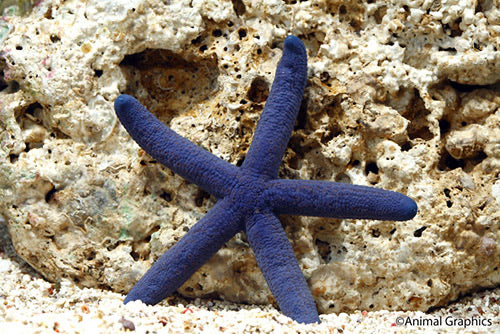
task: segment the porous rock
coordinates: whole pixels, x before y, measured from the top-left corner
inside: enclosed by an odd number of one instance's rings
[[[149,266],[213,206],[215,199],[173,173],[145,154],[128,135],[114,115],[113,101],[121,92],[134,95],[175,131],[233,164],[242,163],[270,88],[284,38],[290,33],[300,36],[308,49],[309,75],[303,104],[280,170],[280,177],[350,182],[399,191],[415,199],[419,206],[418,217],[406,222],[351,220],[285,216],[280,217],[321,313],[373,309],[423,310],[446,303],[464,293],[500,284],[500,94],[499,9],[491,1],[392,1],[212,1],[108,0],[71,1],[49,0],[38,3],[28,17],[3,17],[10,32],[2,41],[0,95],[0,214],[4,216],[17,252],[50,282],[67,277],[86,287],[103,287],[126,293]],[[248,303],[273,303],[272,298],[243,233],[239,233],[178,290],[187,297],[213,297]]]

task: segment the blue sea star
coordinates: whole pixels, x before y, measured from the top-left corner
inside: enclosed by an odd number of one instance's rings
[[[115,109],[119,119],[134,140],[151,156],[187,180],[198,185],[218,199],[214,207],[186,233],[184,237],[158,259],[127,295],[124,302],[139,300],[147,304],[155,304],[170,295],[237,233],[244,230],[258,264],[282,312],[298,322],[309,323],[320,322],[314,300],[278,217],[282,214],[361,219],[406,220],[413,218],[417,211],[417,205],[412,199],[396,192],[356,185],[323,181],[285,180],[277,178],[279,166],[293,128],[301,102],[307,79],[307,55],[304,45],[298,37],[290,36],[285,39],[282,57],[277,68],[271,91],[259,121],[250,147],[242,166],[238,168],[206,151],[179,135],[162,123],[135,99],[127,95],[120,95],[115,102]]]

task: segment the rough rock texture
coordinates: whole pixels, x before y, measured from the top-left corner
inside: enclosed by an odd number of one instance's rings
[[[242,163],[272,81],[284,37],[291,33],[301,37],[309,52],[309,75],[304,102],[280,172],[280,177],[350,182],[399,191],[415,198],[420,208],[416,218],[406,222],[362,221],[282,216],[282,220],[321,313],[371,309],[423,310],[449,302],[465,292],[500,284],[500,19],[500,11],[495,1],[349,1],[220,1],[100,0],[78,1],[46,0],[39,3],[27,18],[4,17],[9,32],[1,46],[0,115],[0,214],[4,216],[17,252],[48,280],[58,281],[67,276],[83,286],[107,287],[126,293],[154,260],[175,243],[214,203],[214,199],[148,157],[132,140],[118,122],[111,105],[120,92],[132,94],[175,131],[233,164]],[[229,242],[178,291],[186,297],[207,296],[249,303],[274,302],[242,232]]]

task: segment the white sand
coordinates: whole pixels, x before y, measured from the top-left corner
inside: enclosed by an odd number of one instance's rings
[[[480,333],[500,333],[500,288],[476,293],[448,306],[435,310],[431,313],[379,311],[373,312],[359,311],[352,314],[329,314],[320,316],[322,323],[318,325],[299,325],[270,306],[248,306],[213,300],[202,300],[188,301],[178,297],[172,297],[156,306],[147,306],[137,301],[123,306],[123,295],[98,289],[80,288],[68,280],[57,286],[45,280],[31,269],[26,263],[16,256],[9,239],[4,225],[0,223],[0,276],[0,333],[120,333],[133,331],[137,333],[349,333],[353,332],[400,333],[425,331],[434,333],[453,332]],[[407,321],[408,317],[422,325],[409,325],[397,326],[395,322],[399,316]],[[465,329],[459,325],[463,321],[483,321],[484,326],[469,326]],[[447,325],[446,321],[455,321],[456,326]],[[441,325],[429,323],[438,321],[442,321]]]

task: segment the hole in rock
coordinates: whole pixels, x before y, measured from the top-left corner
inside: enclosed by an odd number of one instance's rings
[[[452,22],[444,25],[444,29],[443,29],[447,34],[448,32],[447,31],[449,28],[449,33],[451,37],[457,37],[461,36],[463,32],[460,28],[460,23],[462,22],[462,18],[460,16],[459,18]]]
[[[368,174],[371,172],[375,174],[378,174],[379,170],[377,165],[376,162],[369,162],[368,164],[367,162],[365,169],[365,173]]]
[[[39,122],[41,117],[43,117],[39,114],[43,111],[43,107],[40,103],[36,102],[31,104],[26,108],[26,109],[24,113],[29,115],[32,116],[31,119],[35,119]]]
[[[172,195],[170,193],[163,191],[160,195],[161,198],[168,202],[170,202],[172,199]]]
[[[241,167],[244,161],[245,157],[246,156],[241,156],[243,157],[240,157],[236,163],[236,166]]]
[[[195,198],[195,204],[197,207],[201,207],[203,204],[205,199],[208,199],[210,196],[210,194],[203,190],[199,190]]]
[[[241,29],[239,30],[238,31],[239,39],[241,40],[247,36],[247,31],[245,29]]]
[[[191,41],[191,44],[196,45],[202,44],[201,43],[203,39],[202,35],[201,35],[197,37]]]
[[[438,169],[442,171],[447,171],[452,170],[458,168],[462,168],[466,172],[470,172],[485,159],[488,157],[483,150],[477,152],[474,156],[461,159],[455,159],[444,149],[438,164]]]
[[[320,75],[320,81],[324,83],[329,81],[330,80],[330,76],[328,72],[322,72]]]
[[[134,260],[134,261],[138,261],[140,258],[140,254],[133,250],[133,251],[130,252],[130,254]]]
[[[247,98],[251,101],[256,103],[260,103],[265,101],[267,98],[269,94],[269,85],[266,80],[260,77],[255,77],[257,78],[254,78],[251,84],[250,88],[247,93]]]
[[[44,18],[49,19],[47,20],[51,20],[53,19],[52,12],[52,6],[50,6],[46,9],[48,10],[44,13]]]
[[[404,151],[409,151],[412,147],[411,143],[407,141],[401,146],[401,151],[406,152]]]
[[[5,91],[5,93],[11,94],[16,92],[20,90],[20,86],[18,82],[13,80],[9,81],[5,81],[5,75],[4,70],[6,66],[5,59],[1,58],[0,59],[0,91]]]
[[[96,253],[95,251],[90,251],[90,252],[87,256],[87,260],[91,261],[95,259]]]
[[[216,58],[212,57],[201,58],[195,55],[188,55],[184,58],[169,50],[148,49],[140,53],[125,56],[120,65],[127,81],[126,93],[136,97],[154,114],[163,122],[168,123],[176,113],[185,112],[192,106],[196,105],[213,97],[213,93],[217,88],[219,73]],[[144,92],[143,96],[137,96],[136,92]]]
[[[36,102],[31,104],[22,110],[20,114],[16,119],[21,129],[24,130],[30,129],[42,124],[44,109],[40,103]],[[42,143],[48,133],[40,131],[34,131],[33,136],[28,136],[25,140],[26,147],[25,152],[27,152],[32,148],[36,148],[41,147],[43,143]]]
[[[446,150],[444,150],[438,163],[438,169],[442,171],[449,171],[458,168],[464,168],[465,166],[465,161],[462,159],[456,159],[451,156]]]
[[[60,37],[54,34],[52,34],[51,36],[50,34],[50,39],[52,43],[55,43],[60,41],[61,39]]]
[[[417,237],[421,237],[423,232],[427,229],[427,226],[424,226],[414,231],[414,236]]]
[[[449,122],[447,120],[443,119],[439,121],[440,135],[442,139],[450,130],[451,126]]]
[[[14,154],[10,154],[9,156],[9,160],[11,164],[13,164],[17,162],[19,155]]]

